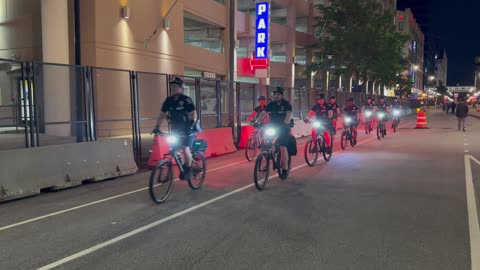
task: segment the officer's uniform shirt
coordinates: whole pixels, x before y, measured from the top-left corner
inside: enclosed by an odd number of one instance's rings
[[[292,111],[292,107],[290,103],[284,99],[283,99],[279,102],[273,101],[269,103],[268,104],[264,110],[270,114],[270,122],[280,124],[280,123],[284,123],[285,119],[286,119],[287,113]]]
[[[328,104],[321,105],[317,103],[317,104],[313,106],[312,111],[315,112],[315,115],[317,119],[324,119],[322,120],[328,119],[328,112],[332,110],[332,107]]]
[[[190,127],[190,122],[188,118],[188,114],[195,111],[195,106],[191,98],[185,95],[180,95],[176,100],[174,96],[168,97],[163,104],[162,109],[162,113],[169,113],[170,118],[170,122],[172,129],[172,131],[177,132],[182,132],[187,131]]]
[[[387,111],[388,104],[385,102],[382,104],[380,102],[376,105],[378,109],[378,111],[388,112]]]
[[[351,105],[353,106],[347,106],[344,110],[345,114],[348,116],[353,118],[357,118],[358,116],[358,114],[360,110],[356,105]]]
[[[336,102],[332,105],[331,103],[328,104],[331,108],[333,111],[333,118],[337,118],[338,116],[338,109],[340,109],[340,107]]]
[[[365,111],[373,111],[375,105],[372,101],[369,105],[367,101],[364,106],[365,106]]]

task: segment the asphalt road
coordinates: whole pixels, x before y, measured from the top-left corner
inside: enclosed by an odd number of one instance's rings
[[[299,140],[299,154],[293,161],[294,170],[287,182],[272,178],[265,191],[259,192],[252,186],[253,163],[245,162],[242,152],[208,160],[209,172],[204,188],[198,191],[191,191],[185,182],[176,181],[172,196],[164,205],[156,205],[151,202],[146,189],[148,178],[147,173],[56,192],[0,205],[0,269],[142,269],[372,269],[426,270],[479,269],[480,241],[476,204],[480,195],[480,165],[472,157],[480,160],[480,119],[469,119],[466,133],[456,131],[454,117],[430,112],[428,119],[429,130],[416,130],[414,118],[404,119],[398,134],[389,133],[385,140],[379,141],[373,136],[361,135],[358,147],[342,151],[337,142],[335,155],[329,163],[323,162],[312,168],[306,166],[303,157],[304,140]]]

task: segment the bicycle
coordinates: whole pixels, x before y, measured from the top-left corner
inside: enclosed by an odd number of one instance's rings
[[[377,136],[378,140],[380,140],[385,137],[386,130],[385,125],[385,121],[386,113],[382,112],[376,113],[379,120],[377,126]]]
[[[331,136],[330,151],[327,151],[327,147],[324,132],[325,129],[323,125],[320,121],[316,121],[312,123],[312,127],[316,130],[315,134],[308,142],[305,146],[304,155],[306,163],[311,167],[315,166],[318,160],[319,153],[323,153],[324,160],[328,162],[331,158],[333,151],[333,136]],[[307,118],[304,123],[310,123],[310,122]]]
[[[353,120],[352,118],[347,116],[347,117],[344,118],[345,127],[343,133],[342,131],[341,140],[341,146],[343,150],[345,150],[349,142],[352,147],[354,147],[356,144],[353,131],[353,127],[351,124]]]
[[[394,115],[392,127],[394,133],[396,133],[398,126],[400,122],[400,110],[393,110],[393,117]]]
[[[252,122],[252,126],[254,127],[254,132],[248,140],[246,144],[245,152],[245,156],[246,158],[249,162],[255,159],[256,157],[257,152],[260,148],[261,143],[262,139],[262,133],[261,124]]]
[[[271,126],[267,126],[263,131],[264,139],[264,143],[260,145],[261,152],[257,158],[255,165],[254,172],[254,183],[257,189],[260,191],[264,190],[266,186],[269,179],[270,171],[270,162],[273,166],[273,170],[277,170],[279,175],[280,179],[285,180],[287,179],[291,171],[291,156],[292,155],[288,154],[287,166],[288,168],[284,174],[283,170],[283,166],[281,154],[280,147],[277,143],[278,134],[277,136],[277,129]]]
[[[373,116],[372,118],[373,112],[371,111],[365,111],[364,115],[365,117],[364,125],[365,127],[365,132],[367,135],[371,132],[373,131]]]
[[[170,148],[168,153],[164,155],[164,159],[159,162],[152,170],[149,181],[149,191],[151,199],[158,204],[165,202],[171,194],[173,187],[173,168],[176,164],[180,172],[180,178],[183,178],[184,172],[184,164],[180,152],[182,134],[174,134],[160,133],[155,136],[166,136],[166,140]],[[204,154],[207,148],[207,142],[203,140],[195,140],[191,150],[193,159],[191,168],[192,172],[191,178],[187,180],[191,189],[196,190],[201,188],[206,178],[206,160]]]

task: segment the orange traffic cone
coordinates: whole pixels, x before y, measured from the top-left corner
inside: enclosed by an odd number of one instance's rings
[[[148,163],[148,167],[154,167],[162,160],[162,156],[160,146],[160,136],[155,134],[154,139],[151,154]]]
[[[423,111],[421,111],[417,113],[417,124],[416,129],[427,129],[427,114]]]

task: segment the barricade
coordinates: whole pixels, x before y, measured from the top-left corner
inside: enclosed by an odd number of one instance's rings
[[[4,201],[38,194],[42,189],[51,189],[56,190],[80,185],[85,181],[98,181],[135,173],[138,169],[134,159],[131,141],[127,139],[112,139],[93,142],[59,145],[17,150],[0,151],[0,201]]]
[[[207,152],[206,150],[205,156],[208,157],[218,156],[234,152],[237,150],[234,144],[233,139],[232,128],[218,128],[216,129],[210,129],[204,130],[199,134],[197,135],[197,139],[202,139],[207,141],[208,145]]]
[[[416,129],[427,129],[427,117],[426,112],[422,111],[421,111],[417,113],[417,120]]]
[[[250,125],[246,125],[248,126],[242,126],[241,129],[240,140],[239,138],[238,147],[241,148],[245,148],[248,140],[252,135],[254,131],[254,127]]]

